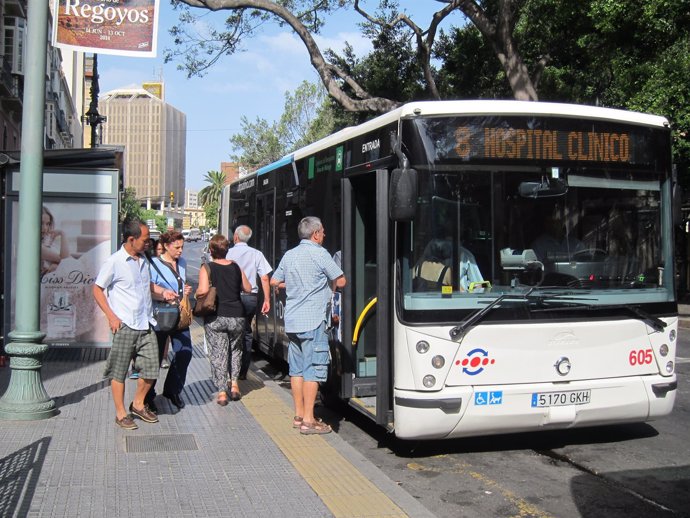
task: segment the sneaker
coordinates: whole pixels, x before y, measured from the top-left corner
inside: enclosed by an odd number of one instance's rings
[[[133,419],[130,415],[127,415],[121,419],[115,418],[115,423],[119,426],[124,429],[130,430],[134,430],[138,428],[137,424],[135,423]]]
[[[161,363],[161,368],[164,369],[168,369],[170,366],[170,362],[166,359],[164,359]]]
[[[139,373],[135,371],[132,371],[129,376],[129,379],[138,379],[139,377]]]
[[[156,423],[159,421],[157,415],[150,411],[150,410],[146,404],[143,409],[135,409],[132,402],[129,407],[130,412],[135,416],[148,423]]]

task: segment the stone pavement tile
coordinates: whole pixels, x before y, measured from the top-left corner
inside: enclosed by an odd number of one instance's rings
[[[125,517],[154,515],[202,517],[240,516],[285,517],[294,509],[303,517],[328,517],[332,514],[242,404],[232,404],[223,408],[214,403],[214,388],[209,380],[209,365],[201,350],[194,353],[183,398],[188,405],[180,412],[161,396],[156,401],[161,411],[159,424],[148,424],[136,419],[139,430],[125,431],[116,426],[108,381],[102,379],[104,360],[84,361],[69,356],[72,361],[59,361],[59,351],[53,352],[41,371],[47,392],[56,400],[60,413],[51,419],[29,422],[0,420],[0,508],[3,516],[70,517],[78,516]],[[178,440],[186,433],[192,437],[197,450],[127,453],[127,441],[170,434]],[[4,393],[10,373],[9,367],[0,370],[0,393]],[[128,380],[126,384],[126,405],[131,401],[136,381]]]

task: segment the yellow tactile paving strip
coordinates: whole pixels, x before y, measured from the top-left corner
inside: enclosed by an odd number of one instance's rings
[[[242,399],[245,406],[325,504],[335,517],[406,517],[407,515],[322,437],[317,435],[307,436],[301,435],[298,430],[292,428],[292,410],[269,388],[258,381],[253,379],[242,382],[242,389],[245,394]]]

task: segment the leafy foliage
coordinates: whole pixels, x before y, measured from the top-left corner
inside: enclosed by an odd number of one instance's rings
[[[523,98],[599,105],[662,114],[670,119],[674,140],[673,151],[683,185],[690,187],[690,105],[687,92],[690,73],[690,11],[686,0],[582,0],[575,2],[552,0],[437,0],[440,7],[426,28],[412,21],[394,0],[379,0],[375,14],[366,13],[358,0],[221,0],[201,6],[197,0],[172,0],[182,10],[181,23],[172,31],[179,48],[165,55],[168,60],[181,56],[185,61],[178,67],[200,76],[220,57],[241,50],[241,41],[256,34],[269,21],[290,26],[304,42],[313,65],[330,96],[328,118],[336,128],[364,121],[405,101],[433,98]],[[242,133],[232,140],[247,165],[258,166],[282,156],[301,139],[285,137],[281,121],[272,124],[258,118],[254,123],[244,119]],[[340,56],[330,51],[322,52],[312,37],[335,10],[353,7],[362,17],[362,33],[372,41],[373,49],[369,56],[357,57],[349,46]],[[223,31],[215,31],[184,4],[191,4],[203,11],[224,10],[228,13]],[[439,20],[450,16],[456,25],[434,39]],[[433,47],[433,62],[428,59]]]
[[[140,204],[136,197],[136,190],[132,187],[126,187],[121,196],[119,214],[119,221],[123,222],[127,219],[138,218],[142,219],[142,209]]]
[[[198,199],[200,204],[205,207],[214,204],[218,204],[224,186],[226,178],[224,173],[212,170],[207,172],[203,180],[209,184],[200,190],[198,194]]]
[[[219,201],[214,201],[204,206],[204,210],[206,219],[206,225],[210,228],[218,228],[219,214]]]
[[[323,86],[303,81],[294,93],[286,92],[284,110],[280,120],[270,123],[264,119],[258,118],[253,123],[243,116],[241,120],[242,132],[232,136],[230,140],[234,150],[240,151],[231,157],[245,168],[253,170],[279,159],[288,153],[326,136],[334,130],[334,115]]]
[[[157,230],[162,233],[167,231],[167,217],[164,215],[158,214],[156,210],[152,209],[142,210],[141,219],[145,222],[149,220],[154,220]]]

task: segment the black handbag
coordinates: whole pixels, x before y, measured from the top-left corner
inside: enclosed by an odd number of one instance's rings
[[[166,332],[175,330],[180,319],[180,309],[178,303],[172,303],[161,301],[154,301],[154,306],[153,311],[154,317],[157,323],[157,329],[160,331]],[[154,268],[165,282],[168,283],[160,270],[155,263],[149,258],[149,262]]]
[[[175,330],[180,317],[180,311],[177,303],[155,302],[153,314],[156,321],[158,330],[165,332]]]

